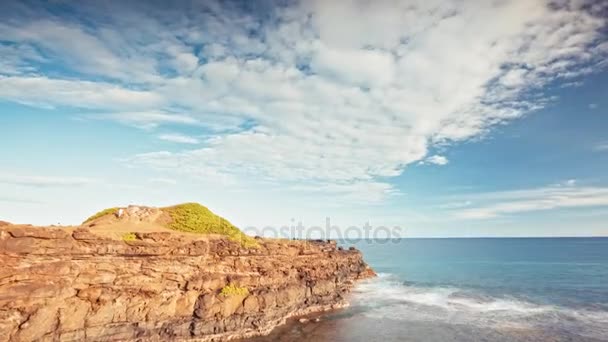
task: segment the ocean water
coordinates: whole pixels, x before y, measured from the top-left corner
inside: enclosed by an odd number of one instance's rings
[[[363,252],[365,259],[379,274],[377,278],[359,283],[350,296],[351,307],[342,310],[318,315],[320,322],[300,323],[296,320],[275,330],[272,335],[252,341],[608,341],[608,238],[485,238],[481,239],[407,239],[387,241],[359,241],[354,245]]]

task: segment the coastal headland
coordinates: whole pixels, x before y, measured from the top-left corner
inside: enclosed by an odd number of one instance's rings
[[[358,249],[341,249],[334,241],[313,241],[253,238],[245,235],[227,221],[198,204],[189,203],[172,207],[158,208],[135,206],[108,209],[94,215],[79,226],[65,227],[38,227],[0,222],[0,341],[221,341],[267,334],[287,318],[346,306],[346,295],[357,280],[374,276]]]

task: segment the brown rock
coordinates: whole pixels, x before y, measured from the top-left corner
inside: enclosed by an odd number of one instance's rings
[[[356,279],[372,276],[373,272],[363,261],[359,251],[339,251],[333,242],[286,241],[257,239],[259,249],[245,250],[236,242],[219,238],[197,239],[169,233],[137,233],[138,241],[130,245],[122,241],[102,237],[85,228],[77,229],[71,234],[60,228],[2,225],[0,231],[0,341],[126,341],[133,340],[150,341],[225,340],[247,334],[265,334],[284,317],[343,305],[342,298]],[[249,294],[223,296],[219,292],[229,283],[248,288]]]
[[[236,312],[238,308],[242,305],[244,298],[248,295],[238,295],[234,294],[236,295],[231,295],[223,298],[221,306],[221,313],[223,317],[227,317],[231,315]]]
[[[98,307],[90,312],[85,319],[86,325],[88,327],[104,325],[111,323],[114,316],[114,309],[112,303],[108,302]]]
[[[132,297],[122,296],[114,301],[114,316],[113,321],[116,322],[126,321],[131,322],[135,322],[146,321],[148,313],[156,308],[148,304],[152,302],[148,299],[140,297]]]
[[[3,332],[0,335],[0,342],[8,342],[11,336],[13,336],[18,329],[20,324],[24,321],[24,317],[20,312],[16,311],[0,311],[0,332]]]
[[[260,308],[259,307],[258,299],[255,295],[251,295],[247,297],[243,303],[244,311],[245,313],[249,313],[258,312]]]
[[[84,301],[77,298],[70,298],[69,300],[65,301],[59,309],[59,331],[66,332],[80,329],[84,329],[85,323],[85,319],[90,309],[91,305],[89,302]]]
[[[179,295],[176,293],[171,294],[165,293],[163,297],[156,297],[145,304],[147,306],[150,308],[146,317],[145,321],[162,321],[170,319],[176,316],[176,305]],[[136,320],[139,322],[140,320]]]
[[[212,317],[221,312],[222,308],[222,303],[218,301],[217,297],[212,294],[207,294],[200,296],[196,306],[195,313],[196,317],[201,318],[208,318]]]
[[[103,288],[99,287],[88,287],[78,291],[77,296],[82,299],[87,300],[90,302],[98,302],[99,299],[102,294],[103,290]]]
[[[68,237],[69,233],[64,230],[60,228],[42,228],[32,227],[18,226],[8,227],[9,234],[15,238],[31,237],[41,239],[64,239]]]
[[[109,272],[91,272],[89,273],[83,273],[79,274],[77,278],[75,279],[75,283],[79,283],[91,285],[107,284],[111,284],[116,278],[116,274]]]
[[[335,284],[333,281],[329,280],[322,280],[317,282],[315,286],[312,287],[312,294],[314,295],[321,296],[326,295],[332,293],[335,289]]]
[[[62,332],[59,337],[59,340],[63,342],[73,342],[86,341],[86,337],[85,330],[75,330],[77,331]]]
[[[58,317],[58,308],[56,303],[55,305],[43,306],[33,313],[20,327],[19,331],[17,332],[15,340],[20,341],[35,341],[47,334],[53,333],[57,327]]]
[[[186,317],[191,316],[194,311],[196,302],[199,295],[199,291],[186,291],[182,296],[177,299],[175,306],[175,316],[180,317]]]
[[[133,323],[127,323],[125,324],[116,324],[103,326],[87,327],[86,332],[86,336],[90,338],[92,336],[98,337],[93,340],[100,341],[127,341],[134,340],[136,336],[137,330]]]
[[[103,240],[103,238],[99,236],[94,234],[90,231],[88,229],[80,228],[78,229],[77,229],[72,233],[72,237],[76,240]]]

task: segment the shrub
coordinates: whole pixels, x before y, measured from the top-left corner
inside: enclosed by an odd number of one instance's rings
[[[234,284],[229,284],[225,286],[221,290],[220,294],[227,297],[229,296],[236,295],[248,295],[249,293],[248,289],[245,287],[240,287]]]
[[[113,214],[117,212],[119,208],[118,207],[114,207],[112,208],[108,208],[100,211],[86,219],[83,223],[84,224],[94,220],[101,217],[109,214]]]
[[[226,236],[232,240],[238,242],[244,247],[248,248],[258,246],[257,241],[242,232],[227,220],[215,214],[205,207],[197,203],[186,203],[170,207],[163,208],[163,211],[167,212],[171,218],[171,222],[167,223],[169,228],[180,231],[205,234],[217,234]]]
[[[126,233],[122,236],[122,240],[126,242],[131,241],[133,241],[137,239],[137,237],[135,233]]]

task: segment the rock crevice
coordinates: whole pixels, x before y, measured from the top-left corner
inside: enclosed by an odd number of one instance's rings
[[[219,341],[265,334],[289,317],[342,306],[346,295],[355,280],[373,275],[358,250],[339,250],[334,242],[257,239],[260,247],[246,250],[238,242],[220,238],[196,238],[170,233],[136,233],[136,239],[125,241],[101,237],[93,231],[81,228],[73,231],[57,228],[2,225],[0,232],[0,341],[122,341],[135,340],[158,341]],[[241,290],[222,294],[222,289],[228,285]]]

